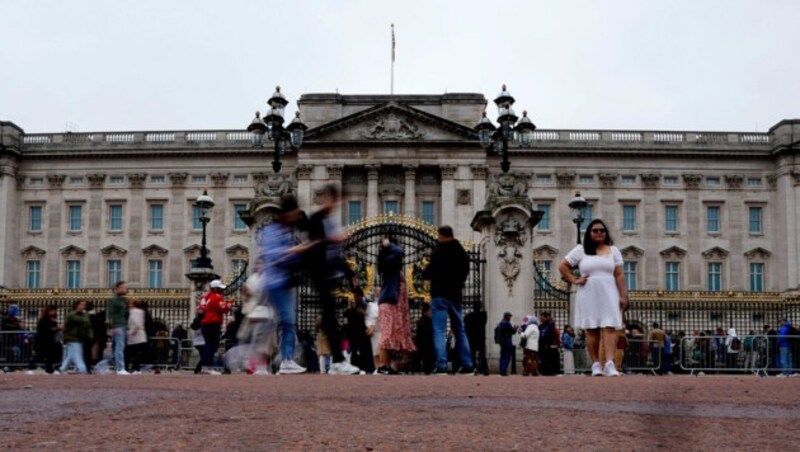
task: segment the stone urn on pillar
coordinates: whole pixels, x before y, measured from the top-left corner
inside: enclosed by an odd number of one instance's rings
[[[527,183],[528,175],[517,173],[502,173],[494,176],[488,188],[486,202],[483,209],[477,212],[472,222],[473,229],[482,234],[486,265],[486,273],[484,293],[488,321],[486,327],[487,338],[494,338],[494,328],[503,317],[505,311],[511,312],[514,316],[512,323],[516,324],[521,321],[522,316],[534,312],[533,302],[534,294],[532,230],[542,217],[542,212],[533,210],[531,202],[527,195]],[[499,346],[488,346],[488,356],[494,363],[499,355]]]
[[[272,223],[280,210],[281,198],[286,195],[296,196],[296,183],[293,177],[285,174],[277,174],[265,173],[254,173],[254,178],[256,183],[254,196],[247,205],[246,209],[239,212],[240,217],[249,228],[251,233],[251,251],[249,255],[250,260],[248,264],[251,269],[259,256],[257,237],[258,230],[262,227]]]

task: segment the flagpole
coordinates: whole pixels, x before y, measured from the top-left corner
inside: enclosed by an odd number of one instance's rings
[[[394,74],[395,52],[395,40],[394,25],[392,22],[391,27],[391,41],[392,45],[391,60],[391,75],[390,94],[393,95],[394,93]]]

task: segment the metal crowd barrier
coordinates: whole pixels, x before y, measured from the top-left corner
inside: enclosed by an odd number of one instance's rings
[[[2,331],[0,334],[0,368],[5,368],[29,366],[35,361],[35,333],[27,331]]]
[[[731,372],[752,373],[758,375],[767,375],[770,370],[770,362],[775,354],[770,351],[770,345],[777,337],[770,337],[763,335],[746,335],[738,336],[734,339],[728,336],[699,335],[701,336],[685,336],[681,343],[680,365],[682,369],[689,372],[693,375],[701,372],[706,373],[722,373]]]
[[[800,371],[800,335],[788,335],[784,336],[770,335],[763,335],[764,343],[762,344],[761,357],[763,361],[765,373],[773,375],[796,376]]]
[[[620,367],[624,373],[639,372],[651,373],[656,374],[662,366],[662,348],[657,346],[657,342],[640,339],[628,339],[628,344],[625,350],[617,350],[614,359],[615,363]],[[573,350],[573,354],[575,366],[575,372],[579,374],[584,373],[590,373],[592,363],[586,348]]]

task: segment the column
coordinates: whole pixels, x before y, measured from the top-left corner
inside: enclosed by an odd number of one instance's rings
[[[657,195],[656,187],[660,179],[660,174],[641,174],[641,179],[644,187],[643,214],[643,218],[650,219],[655,219],[655,221],[646,222],[643,232],[643,244],[645,248],[645,255],[643,260],[644,266],[644,285],[643,289],[650,290],[659,289],[659,272],[663,271],[660,265],[659,251],[658,247],[661,242],[659,236],[663,226],[663,206],[659,201]]]
[[[171,184],[171,197],[168,207],[167,217],[164,224],[168,227],[168,248],[171,252],[166,257],[165,268],[169,270],[166,278],[170,287],[184,287],[184,267],[185,257],[183,250],[186,245],[187,237],[191,242],[195,236],[191,232],[187,235],[187,231],[191,231],[192,211],[187,199],[185,184],[188,174],[184,173],[168,173]],[[193,200],[203,192],[201,191],[192,196]],[[142,273],[132,275],[140,280]],[[198,235],[197,242],[201,241]],[[186,271],[192,270],[186,267]]]
[[[473,179],[472,188],[473,192],[472,203],[473,212],[477,212],[481,210],[486,200],[486,181],[488,174],[488,167],[485,165],[471,165],[472,179]],[[473,230],[471,241],[476,242],[480,241],[481,233]]]
[[[149,208],[144,197],[144,184],[147,177],[146,173],[127,174],[128,181],[130,185],[130,197],[128,206],[126,206],[126,212],[130,217],[128,236],[129,237],[126,258],[123,267],[124,280],[130,281],[132,276],[136,275],[137,281],[142,270],[142,250],[145,245],[143,242],[144,232],[149,229],[150,225],[146,222],[149,217]]]
[[[702,275],[705,271],[704,265],[704,259],[701,253],[706,250],[701,249],[702,245],[702,238],[705,237],[705,233],[702,229],[704,221],[687,221],[686,239],[687,253],[686,262],[688,273],[687,290],[707,290],[702,287]],[[690,215],[698,217],[701,219],[706,218],[700,201],[698,188],[703,179],[701,174],[684,174],[683,178],[686,189],[685,197],[686,203],[683,214],[688,219]]]
[[[343,165],[339,164],[328,164],[326,166],[328,182],[336,186],[341,198],[343,185],[342,181],[343,171]],[[347,224],[346,219],[343,218],[343,207],[341,201],[335,208],[335,209],[331,214],[333,218],[339,218],[342,225]]]
[[[65,227],[65,221],[68,220],[63,213],[65,209],[64,205],[62,187],[67,175],[53,174],[47,174],[48,187],[51,194],[47,195],[48,206],[47,204],[46,257],[46,263],[42,279],[43,286],[46,285],[52,287],[63,287],[65,282],[63,276],[59,273],[61,258],[60,249],[62,242],[62,232]]]
[[[101,270],[100,248],[101,241],[104,231],[108,230],[109,226],[105,221],[106,217],[103,202],[103,187],[106,176],[105,174],[91,174],[87,176],[90,186],[87,210],[87,224],[86,235],[87,239],[86,268],[86,288],[104,287],[105,285],[102,276],[106,273]]]
[[[442,218],[441,225],[448,225],[456,229],[455,220],[456,197],[455,188],[455,174],[458,166],[453,165],[440,165],[442,183],[441,184],[441,214]]]
[[[413,164],[407,164],[403,165],[405,176],[404,210],[403,211],[406,216],[411,217],[416,217],[417,215],[416,182],[416,170],[419,165]]]
[[[300,207],[308,213],[312,205],[311,186],[311,177],[314,169],[313,165],[307,164],[298,164],[296,169],[297,191],[297,196]]]
[[[0,160],[0,226],[5,231],[0,238],[0,287],[21,287],[13,282],[19,277],[18,264],[22,262],[19,253],[19,243],[21,218],[27,218],[24,213],[22,216],[18,210],[19,203],[17,197],[17,163],[15,158],[3,156]]]
[[[229,203],[227,192],[227,181],[229,177],[229,173],[213,173],[211,177],[214,188],[208,192],[216,204],[212,211],[212,219],[207,226],[207,237],[209,250],[216,250],[210,256],[216,272],[224,277],[228,277],[230,271],[227,260],[227,255],[225,251],[225,239],[233,229],[234,225],[233,215],[235,214],[232,204]]]
[[[380,165],[374,164],[366,165],[368,178],[367,203],[366,217],[373,217],[378,215],[380,211],[379,206],[378,181]]]

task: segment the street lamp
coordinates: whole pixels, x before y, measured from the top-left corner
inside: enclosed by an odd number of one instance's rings
[[[515,101],[514,97],[508,92],[505,83],[501,92],[494,101],[498,109],[498,119],[499,129],[486,117],[486,112],[483,113],[483,117],[475,129],[478,133],[480,144],[488,150],[492,149],[502,157],[501,168],[505,174],[510,170],[510,163],[508,159],[508,148],[510,143],[524,147],[528,147],[532,144],[534,131],[536,127],[527,115],[527,111],[524,110],[522,120],[517,117],[512,107]]]
[[[577,244],[581,244],[580,228],[581,224],[584,220],[583,216],[583,212],[584,208],[588,205],[585,199],[581,196],[579,192],[576,192],[575,196],[569,204],[570,210],[571,208],[573,219],[571,220],[575,223],[577,231]]]
[[[200,256],[196,261],[196,268],[202,268],[213,269],[210,258],[208,256],[208,250],[206,246],[207,242],[206,233],[207,225],[210,221],[210,212],[214,205],[212,198],[208,195],[206,190],[204,190],[203,194],[197,197],[195,204],[200,210],[200,220],[202,224],[202,242],[200,252]]]
[[[262,120],[259,111],[255,112],[255,117],[247,128],[251,135],[253,147],[265,147],[264,138],[274,143],[274,159],[272,163],[272,167],[275,173],[279,173],[282,166],[281,156],[292,150],[296,151],[302,146],[305,131],[308,127],[301,121],[299,111],[287,127],[283,127],[285,108],[289,102],[280,91],[279,85],[267,103],[269,107]]]

